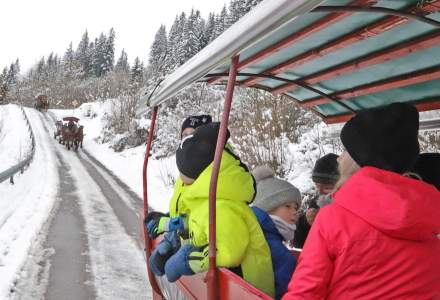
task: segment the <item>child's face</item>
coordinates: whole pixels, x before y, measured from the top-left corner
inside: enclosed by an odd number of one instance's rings
[[[180,175],[182,182],[186,185],[191,185],[195,180],[184,175],[185,174],[180,173]]]
[[[329,194],[333,191],[334,187],[334,184],[330,184],[324,183],[315,182],[315,185],[317,189],[319,194],[321,195],[325,195]]]
[[[194,128],[189,127],[187,128],[186,128],[182,131],[181,138],[182,139],[187,136],[191,135],[195,130]]]
[[[298,220],[298,204],[295,202],[292,202],[285,204],[276,208],[270,212],[270,214],[275,215],[279,217],[289,224],[295,224]]]

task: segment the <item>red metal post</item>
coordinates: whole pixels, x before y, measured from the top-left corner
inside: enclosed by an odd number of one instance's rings
[[[143,190],[144,206],[143,208],[144,216],[147,216],[148,212],[148,203],[147,180],[147,168],[153,139],[155,130],[158,108],[156,105],[153,109],[148,136],[146,150],[144,158],[143,171]],[[154,276],[148,266],[148,262],[151,254],[152,246],[152,242],[146,230],[145,226],[143,226],[143,230],[145,243],[145,251],[148,277],[154,293],[158,294],[163,300],[164,298]]]
[[[221,160],[224,147],[232,101],[237,71],[239,56],[234,56],[231,60],[231,64],[229,72],[229,77],[227,86],[223,111],[220,129],[217,141],[215,154],[209,192],[209,267],[207,275],[208,291],[208,299],[213,300],[218,299],[219,294],[218,289],[218,285],[216,265],[216,198],[218,175],[219,173]]]

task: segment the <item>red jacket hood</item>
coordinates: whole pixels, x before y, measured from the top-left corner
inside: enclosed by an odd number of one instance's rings
[[[440,192],[433,186],[417,180],[405,177],[399,174],[371,167],[364,167],[348,179],[344,184],[334,195],[334,204],[341,206],[358,216],[381,232],[394,238],[419,241],[424,240],[435,239],[440,232]]]

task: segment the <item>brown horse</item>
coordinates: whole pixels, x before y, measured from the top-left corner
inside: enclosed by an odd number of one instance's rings
[[[79,145],[82,149],[83,144],[83,140],[84,136],[83,130],[84,126],[81,125],[76,129],[74,137],[74,142],[75,150],[78,150]]]
[[[68,150],[73,146],[74,142],[75,134],[76,130],[78,130],[77,126],[74,122],[70,121],[69,122],[67,125],[63,125],[61,131],[62,142],[61,140],[60,143],[65,144]]]

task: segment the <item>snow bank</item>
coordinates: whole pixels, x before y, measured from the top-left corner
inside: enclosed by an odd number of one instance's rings
[[[47,134],[40,135],[46,131],[41,125],[39,113],[35,111],[25,110],[31,121],[34,131],[36,143],[36,150],[33,161],[27,170],[16,180],[15,186],[6,181],[0,184],[0,285],[0,299],[7,299],[16,281],[21,277],[20,270],[29,257],[29,252],[32,245],[43,225],[47,220],[55,202],[58,185],[58,176],[56,162],[53,152],[49,150],[52,141]],[[11,142],[1,155],[2,161],[16,162],[6,157],[5,152],[12,156],[15,152],[9,148],[18,149],[19,146],[28,149],[23,146],[27,140],[27,129],[22,126],[22,112],[15,106],[0,107],[4,124],[16,124],[16,127],[12,126],[3,127],[5,138]]]
[[[25,118],[19,106],[11,104],[0,106],[0,155],[1,161],[0,172],[4,171],[15,165],[24,159],[31,150],[31,140],[26,123]]]

